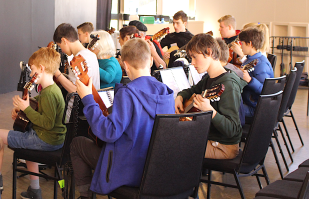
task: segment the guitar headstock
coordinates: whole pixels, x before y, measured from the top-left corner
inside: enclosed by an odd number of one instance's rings
[[[204,92],[203,97],[204,97],[210,100],[212,102],[221,100],[220,99],[220,97],[224,91],[225,90],[225,86],[223,84],[219,84],[217,85],[216,85],[209,89],[207,89],[206,94]]]
[[[87,72],[88,72],[88,67],[86,62],[84,58],[80,55],[76,56],[74,56],[74,57],[70,63],[70,67],[73,72],[75,75],[77,77],[85,84],[88,84],[88,79],[89,79]],[[84,77],[88,77],[87,80],[87,82],[83,82],[84,81],[82,80],[86,78]]]
[[[35,73],[29,82],[26,83],[23,88],[24,88],[24,91],[31,91],[34,87],[33,83],[36,83],[39,78],[39,75],[36,73]]]
[[[242,65],[243,70],[248,70],[246,71],[250,72],[254,71],[254,67],[257,65],[258,61],[258,59],[254,59],[254,60],[247,64],[243,66]]]
[[[52,41],[48,43],[47,47],[50,48],[54,49],[55,51],[57,48],[57,44]]]
[[[164,28],[152,36],[151,40],[157,40],[159,43],[160,41],[161,40],[169,33],[169,27],[165,28]]]
[[[91,34],[90,37],[91,38],[92,38],[91,42],[88,44],[87,48],[90,50],[94,50],[98,44],[97,41],[101,39],[100,38],[98,34],[96,35]]]

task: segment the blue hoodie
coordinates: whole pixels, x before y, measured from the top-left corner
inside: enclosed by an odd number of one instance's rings
[[[123,185],[132,186],[140,186],[142,176],[149,143],[156,114],[175,114],[173,91],[164,84],[158,81],[154,77],[148,76],[143,76],[134,80],[125,86],[121,84],[116,84],[114,101],[113,106],[113,112],[107,117],[103,116],[102,112],[97,104],[94,100],[92,95],[85,96],[82,100],[84,106],[84,113],[93,132],[97,137],[107,143],[103,147],[93,176],[90,189],[97,193],[106,194]]]
[[[255,59],[259,60],[258,61],[257,65],[255,66],[253,71],[248,73],[252,77],[251,81],[248,84],[248,85],[244,87],[243,91],[242,96],[244,103],[254,108],[256,107],[258,99],[261,93],[263,86],[263,84],[266,78],[273,78],[274,76],[273,70],[271,65],[267,58],[259,52],[252,56],[247,56],[247,60],[241,65],[245,65],[249,63]]]

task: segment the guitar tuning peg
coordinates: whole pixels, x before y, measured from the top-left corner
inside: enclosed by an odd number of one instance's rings
[[[216,100],[219,101],[220,101],[220,97],[217,97]]]
[[[28,90],[31,91],[34,87],[34,85],[31,85]]]

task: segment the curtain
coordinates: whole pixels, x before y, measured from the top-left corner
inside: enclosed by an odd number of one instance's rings
[[[111,12],[112,0],[97,0],[97,20],[96,29],[98,30],[102,29],[103,30],[108,30],[110,26],[111,14]]]

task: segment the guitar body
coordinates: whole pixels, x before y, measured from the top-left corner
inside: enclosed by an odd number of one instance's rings
[[[87,73],[88,72],[88,68],[84,58],[80,55],[78,55],[73,58],[71,62],[71,68],[75,75],[78,77],[80,81],[86,85],[88,85],[90,79]],[[93,84],[92,86],[92,92],[94,99],[99,105],[100,109],[101,109],[104,116],[108,116],[109,114],[108,110],[105,105],[97,91],[94,86]],[[94,140],[97,145],[97,146],[102,147],[104,142],[98,139],[93,133],[89,127],[88,133],[89,137]]]
[[[17,119],[16,117],[14,124],[13,123],[13,128],[16,132],[17,131],[23,132],[28,131],[32,124],[23,111],[19,111],[18,114]],[[32,107],[36,112],[38,109],[38,102],[34,99],[30,98],[29,100],[31,108]]]
[[[165,52],[170,53],[175,50],[178,50],[179,48],[177,45],[175,46],[173,46],[169,48],[169,49]],[[169,59],[164,59],[165,62],[168,67],[169,61]]]

